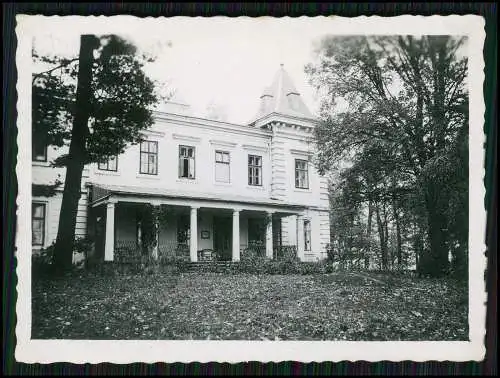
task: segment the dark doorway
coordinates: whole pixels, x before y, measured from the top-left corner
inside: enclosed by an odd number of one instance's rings
[[[105,243],[106,225],[106,213],[100,209],[94,209],[95,219],[95,230],[94,228],[95,236],[95,258],[98,262],[104,260]]]
[[[214,219],[214,249],[217,254],[221,260],[226,261],[230,261],[232,258],[232,223],[230,217],[219,217],[215,216]]]
[[[282,225],[281,218],[275,217],[274,216],[272,223],[273,247],[278,247],[282,246]]]

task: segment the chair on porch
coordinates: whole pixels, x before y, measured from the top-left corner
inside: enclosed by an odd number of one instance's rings
[[[215,251],[212,249],[204,249],[199,251],[198,252],[198,261],[215,261],[217,258]]]

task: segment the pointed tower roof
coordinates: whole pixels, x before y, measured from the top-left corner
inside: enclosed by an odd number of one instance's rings
[[[256,120],[269,114],[274,113],[297,117],[314,119],[314,117],[305,104],[303,100],[285,69],[283,64],[281,64],[279,69],[275,76],[271,86],[266,88],[261,95],[261,102],[259,110],[257,114],[253,119]]]

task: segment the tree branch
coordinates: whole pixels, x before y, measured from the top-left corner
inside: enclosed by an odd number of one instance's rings
[[[48,74],[56,70],[67,66],[76,61],[78,61],[78,58],[73,58],[75,59],[71,59],[60,65],[43,72],[33,74],[32,83],[34,83],[36,79],[43,75]]]

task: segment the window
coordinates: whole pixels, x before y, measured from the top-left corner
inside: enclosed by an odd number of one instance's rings
[[[215,151],[215,180],[219,182],[230,183],[230,156],[229,152],[221,151]]]
[[[307,251],[311,251],[311,224],[310,220],[304,220],[304,250]]]
[[[116,156],[111,156],[113,157],[109,157],[106,161],[98,163],[98,169],[100,170],[113,171],[117,171],[117,163],[118,157]]]
[[[308,162],[305,160],[295,159],[295,186],[296,188],[307,189],[309,188],[308,167]]]
[[[35,161],[42,162],[46,162],[47,160],[47,146],[43,139],[44,138],[34,138],[32,142],[32,160]]]
[[[248,155],[248,184],[254,186],[262,186],[262,156]]]
[[[179,178],[183,178],[194,179],[195,177],[195,147],[187,146],[179,146]]]
[[[158,142],[154,141],[144,141],[140,143],[140,173],[144,174],[157,175],[158,169]]]
[[[46,205],[43,203],[32,203],[32,245],[40,246],[44,246],[45,230],[45,223]]]

